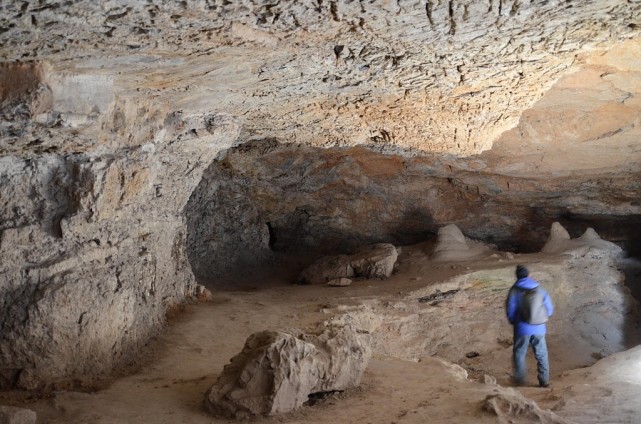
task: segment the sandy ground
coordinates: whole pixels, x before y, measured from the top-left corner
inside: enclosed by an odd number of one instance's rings
[[[256,282],[230,291],[214,291],[213,302],[190,305],[181,313],[171,319],[166,329],[145,353],[147,363],[133,374],[115,380],[109,387],[93,393],[57,392],[44,399],[26,400],[14,392],[0,395],[0,403],[30,408],[38,413],[38,423],[156,423],[205,423],[228,422],[208,415],[202,405],[204,395],[231,357],[240,351],[246,338],[255,331],[293,327],[311,330],[340,310],[349,310],[372,301],[389,304],[406,298],[407,293],[419,293],[427,287],[476,270],[504,270],[519,262],[554,260],[540,255],[518,255],[513,261],[496,258],[479,262],[432,264],[423,253],[423,246],[403,249],[398,272],[386,281],[361,280],[346,288],[332,288],[321,285],[305,286],[291,285],[287,279],[279,278]],[[507,418],[482,410],[482,403],[488,395],[503,393],[533,399],[542,409],[550,409],[568,422],[585,423],[641,423],[641,347],[610,356],[591,367],[572,370],[571,352],[555,355],[560,349],[551,337],[549,341],[553,373],[553,385],[545,389],[532,386],[509,388],[510,345],[498,346],[491,353],[457,365],[436,356],[424,356],[414,362],[375,353],[358,389],[334,395],[288,414],[254,420],[263,423],[438,423],[555,422],[522,413]],[[483,369],[492,369],[499,385],[485,379]],[[530,375],[534,382],[534,369],[530,352]]]

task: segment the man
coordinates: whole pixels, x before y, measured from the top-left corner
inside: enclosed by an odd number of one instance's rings
[[[553,314],[553,304],[546,290],[539,286],[538,282],[530,278],[528,268],[520,264],[516,268],[516,276],[517,280],[510,290],[506,300],[506,311],[509,322],[514,326],[513,358],[514,372],[514,379],[517,386],[525,383],[526,369],[525,359],[529,345],[532,347],[537,363],[537,374],[539,385],[543,387],[548,387],[550,383],[549,365],[547,348],[545,339],[547,318]],[[530,312],[528,308],[532,306],[526,302],[539,303],[538,307],[541,311],[531,315],[543,315],[543,318],[529,318]],[[526,299],[534,299],[529,295],[538,296],[538,300],[532,302]]]

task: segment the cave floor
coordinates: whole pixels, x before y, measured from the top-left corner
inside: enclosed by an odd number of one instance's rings
[[[262,330],[297,327],[310,331],[336,311],[375,299],[400,299],[407,293],[466,272],[504,268],[520,262],[556,260],[542,255],[518,255],[514,260],[496,259],[457,264],[429,262],[421,245],[403,251],[398,272],[386,281],[361,280],[346,288],[334,288],[318,285],[305,286],[293,285],[279,277],[227,291],[213,291],[212,302],[187,305],[184,311],[170,318],[167,327],[143,355],[142,364],[135,373],[115,379],[108,387],[94,392],[59,391],[46,398],[18,401],[8,393],[0,396],[2,403],[25,407],[37,411],[39,423],[198,423],[231,422],[210,417],[202,406],[204,395],[230,358],[240,351],[250,333]],[[481,361],[502,361],[495,377],[499,384],[484,383],[484,379],[468,370],[468,379],[461,367],[435,357],[425,356],[419,361],[410,361],[374,354],[358,389],[331,396],[314,404],[281,416],[255,419],[259,422],[305,423],[487,423],[501,422],[496,415],[483,411],[481,405],[486,396],[498,393],[519,394],[536,401],[542,409],[550,409],[570,423],[608,422],[612,423],[641,422],[641,348],[636,348],[615,354],[590,367],[573,370],[561,361],[568,355],[551,356],[553,382],[550,388],[543,389],[533,386],[509,388],[510,346],[505,346],[501,356],[476,358]],[[510,422],[557,422],[536,420],[525,415]],[[548,343],[551,352],[559,352],[552,339]]]

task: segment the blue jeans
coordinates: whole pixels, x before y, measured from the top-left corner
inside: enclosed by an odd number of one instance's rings
[[[524,335],[520,336],[514,335],[513,353],[514,371],[514,378],[517,384],[523,384],[526,374],[526,362],[525,360],[528,348],[531,344],[537,363],[537,375],[539,384],[544,385],[548,384],[550,380],[549,370],[548,353],[546,344],[545,335]]]

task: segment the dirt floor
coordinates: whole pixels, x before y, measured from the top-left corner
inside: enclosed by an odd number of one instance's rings
[[[641,347],[610,355],[597,362],[598,352],[578,352],[559,335],[560,322],[551,321],[548,341],[552,371],[552,386],[544,389],[531,385],[516,388],[510,387],[511,356],[511,333],[502,311],[502,303],[516,263],[531,263],[543,278],[561,264],[560,258],[536,254],[505,258],[499,255],[482,260],[457,263],[434,263],[429,260],[424,246],[403,247],[398,270],[389,280],[356,280],[351,287],[334,288],[321,285],[292,285],[289,278],[274,278],[224,291],[214,289],[212,302],[188,305],[183,312],[172,317],[164,331],[144,355],[146,364],[133,374],[117,379],[105,389],[90,393],[62,391],[43,399],[26,400],[15,393],[0,395],[0,403],[25,407],[37,411],[39,423],[155,423],[204,423],[229,422],[209,416],[203,408],[204,394],[215,381],[229,359],[240,351],[247,337],[255,331],[296,327],[310,332],[324,321],[342,314],[375,314],[389,333],[380,333],[374,347],[375,352],[358,389],[333,395],[285,415],[254,419],[261,423],[481,423],[512,422],[639,423],[641,417]],[[409,302],[439,284],[443,290],[451,286],[468,287],[466,296],[457,302],[421,306]],[[492,394],[517,398],[521,404],[505,415],[483,410],[484,399]],[[479,282],[491,281],[503,281],[489,298],[478,297]],[[412,321],[415,316],[432,317],[434,330],[402,337],[397,334],[427,327],[424,320]],[[436,322],[437,317],[455,313],[463,318],[458,323]],[[489,313],[474,320],[468,319],[473,307],[487,309]],[[451,333],[460,333],[463,345],[453,346]],[[534,364],[529,353],[530,381],[535,384]],[[530,398],[542,409],[535,413],[527,407]],[[423,337],[441,338],[438,346]],[[469,333],[458,329],[457,325],[472,327]],[[480,353],[468,359],[468,352]],[[398,348],[383,346],[388,342]]]

